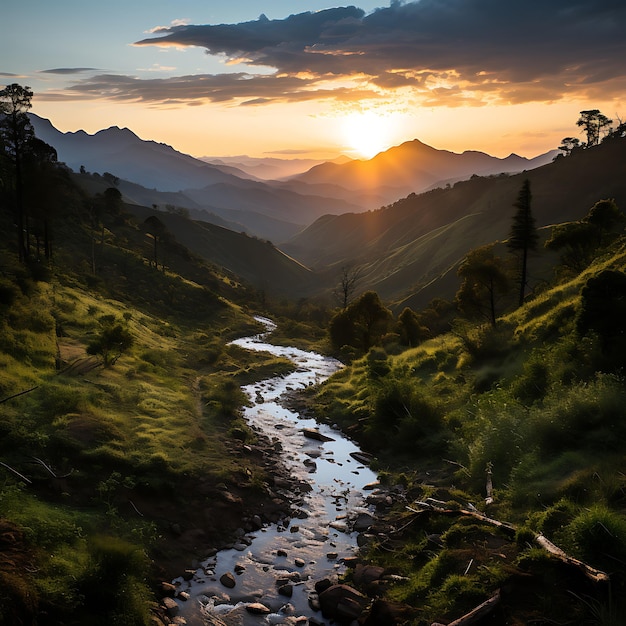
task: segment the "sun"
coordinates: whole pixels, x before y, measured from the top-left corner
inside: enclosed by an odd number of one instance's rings
[[[394,143],[395,123],[391,116],[369,110],[350,113],[341,120],[341,133],[348,150],[361,158],[370,159],[380,152],[390,148]]]

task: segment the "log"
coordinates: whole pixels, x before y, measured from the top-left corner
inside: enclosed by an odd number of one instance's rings
[[[501,598],[500,589],[494,595],[468,613],[454,621],[449,623],[448,626],[471,626],[480,622],[485,617],[494,611],[499,604]],[[430,626],[444,626],[437,622],[433,622]]]
[[[582,570],[585,575],[591,580],[595,582],[609,582],[610,578],[608,574],[594,568],[583,562],[568,555],[560,548],[547,539],[545,536],[540,533],[534,536],[536,543],[558,559],[565,563],[572,565]]]
[[[535,533],[534,538],[535,542],[543,548],[550,554],[565,563],[574,566],[580,570],[591,580],[598,583],[603,582],[607,582],[611,579],[608,574],[596,569],[585,563],[575,558],[568,555],[560,548],[555,545],[540,533]],[[412,512],[418,514],[424,513],[426,511],[432,511],[442,515],[455,516],[471,516],[485,523],[498,527],[507,534],[514,536],[518,529],[514,525],[490,518],[475,510],[466,510],[462,509],[456,510],[446,509],[433,505],[428,502],[414,502],[423,510],[418,510],[407,505],[406,508]]]

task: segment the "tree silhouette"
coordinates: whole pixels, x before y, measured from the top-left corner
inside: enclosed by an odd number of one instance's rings
[[[537,248],[538,239],[539,239],[534,218],[531,211],[531,195],[530,182],[527,178],[523,184],[516,201],[513,206],[518,209],[514,216],[509,236],[507,243],[507,247],[514,252],[520,252],[519,281],[519,296],[518,305],[521,307],[524,301],[527,278],[528,252]]]
[[[600,136],[603,130],[610,126],[612,124],[612,120],[608,118],[597,109],[585,110],[580,112],[580,117],[577,122],[578,126],[582,127],[587,137],[586,147],[596,146],[600,141]]]
[[[462,278],[462,284],[456,296],[457,305],[460,311],[469,318],[479,317],[488,321],[492,327],[496,326],[497,315],[496,304],[499,296],[506,294],[509,290],[509,282],[507,274],[503,269],[502,259],[494,255],[493,245],[488,245],[470,251],[458,270],[457,275]]]
[[[14,177],[13,184],[17,230],[17,241],[18,255],[20,262],[25,262],[27,255],[27,240],[25,236],[25,213],[23,201],[23,162],[26,145],[34,136],[34,131],[27,113],[31,106],[31,101],[33,94],[29,87],[23,87],[15,82],[0,91],[0,136],[5,155],[11,164]]]

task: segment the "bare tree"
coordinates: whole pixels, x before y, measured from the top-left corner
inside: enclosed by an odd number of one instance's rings
[[[341,276],[339,285],[335,291],[335,294],[341,303],[342,309],[345,310],[354,294],[356,287],[362,271],[361,268],[356,267],[343,266],[341,272]]]

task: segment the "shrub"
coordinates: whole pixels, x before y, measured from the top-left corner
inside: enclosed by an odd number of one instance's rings
[[[596,505],[583,511],[571,522],[568,528],[569,535],[572,546],[580,559],[608,572],[613,572],[620,563],[626,563],[626,517],[615,512],[602,505]]]

